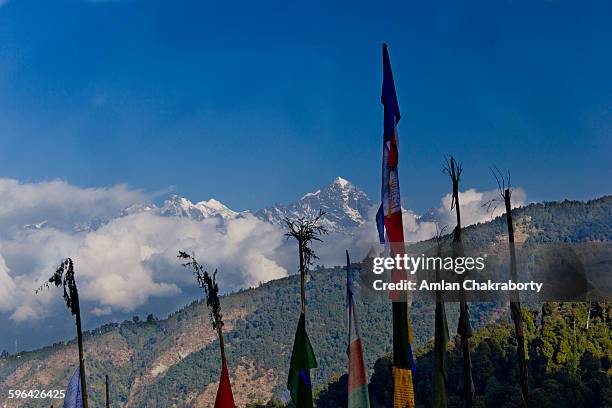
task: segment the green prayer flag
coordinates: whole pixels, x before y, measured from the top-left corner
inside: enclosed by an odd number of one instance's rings
[[[305,321],[305,314],[301,313],[296,332],[293,347],[287,384],[293,402],[297,408],[313,408],[312,391],[312,385],[310,377],[310,369],[317,367],[317,363],[312,346],[306,332]]]

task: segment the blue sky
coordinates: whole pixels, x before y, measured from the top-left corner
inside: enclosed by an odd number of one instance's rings
[[[524,187],[530,200],[581,199],[612,193],[610,118],[612,55],[611,2],[554,1],[392,2],[329,2],[81,1],[41,1],[9,0],[0,3],[0,177],[31,181],[60,178],[78,186],[107,186],[122,182],[147,191],[165,191],[169,188],[196,201],[213,196],[238,211],[292,200],[342,174],[376,198],[379,188],[382,121],[380,43],[388,41],[402,115],[400,173],[405,206],[421,211],[437,205],[450,186],[441,170],[444,154],[453,153],[464,162],[464,188],[492,189],[495,185],[487,167],[494,165],[511,170],[514,184]]]

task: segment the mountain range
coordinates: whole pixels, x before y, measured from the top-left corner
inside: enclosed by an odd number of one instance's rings
[[[363,224],[369,217],[373,217],[373,203],[366,193],[361,190],[349,181],[341,177],[337,177],[328,185],[314,192],[307,193],[297,200],[287,204],[278,203],[272,206],[252,211],[235,211],[214,198],[194,203],[187,198],[176,195],[171,195],[160,205],[149,203],[137,203],[123,210],[116,216],[120,217],[142,212],[153,212],[163,216],[174,217],[183,217],[199,221],[211,218],[218,218],[221,222],[250,214],[263,221],[282,226],[285,217],[293,218],[302,217],[315,217],[320,210],[325,213],[322,218],[322,223],[331,232],[350,234],[353,229]],[[81,232],[95,230],[108,223],[112,218],[88,220],[73,226],[74,231]],[[35,223],[24,225],[24,229],[39,229],[50,225],[46,220]]]

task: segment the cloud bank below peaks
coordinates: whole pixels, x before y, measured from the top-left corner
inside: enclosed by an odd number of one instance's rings
[[[249,214],[230,220],[223,220],[216,217],[200,221],[178,217],[165,217],[158,213],[142,212],[118,217],[121,210],[137,203],[145,202],[151,198],[140,191],[129,189],[125,184],[106,188],[79,188],[60,181],[37,183],[23,183],[9,179],[0,179],[0,225],[5,232],[0,238],[0,312],[9,314],[11,320],[18,321],[45,317],[52,306],[61,308],[61,295],[52,288],[35,296],[34,290],[49,277],[64,257],[72,257],[75,262],[76,276],[82,302],[95,305],[89,312],[99,315],[106,315],[118,311],[130,311],[144,304],[152,298],[179,294],[186,285],[194,286],[194,282],[191,272],[181,267],[176,256],[179,250],[193,251],[206,267],[212,269],[219,267],[219,282],[224,289],[232,290],[285,276],[288,272],[274,260],[284,242],[282,230]],[[73,225],[92,219],[105,219],[104,223],[96,229],[80,230]]]

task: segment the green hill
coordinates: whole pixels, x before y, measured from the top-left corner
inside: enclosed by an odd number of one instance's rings
[[[591,407],[612,407],[612,338],[610,312],[610,304],[593,303],[587,330],[586,325],[588,305],[584,303],[547,303],[538,311],[523,310],[529,354],[528,365],[531,405],[538,408]],[[471,340],[475,394],[474,407],[522,408],[518,378],[516,347],[512,325],[506,321],[499,324],[489,324],[475,332]],[[373,407],[392,407],[391,357],[383,357],[376,362],[369,387]],[[417,407],[430,407],[432,398],[431,378],[433,345],[430,343],[418,352],[415,385]],[[460,397],[462,360],[459,338],[455,337],[449,344],[447,361],[449,373],[449,408],[463,407],[464,403]],[[327,408],[346,406],[347,375],[343,375],[326,386],[318,395],[317,408]]]

